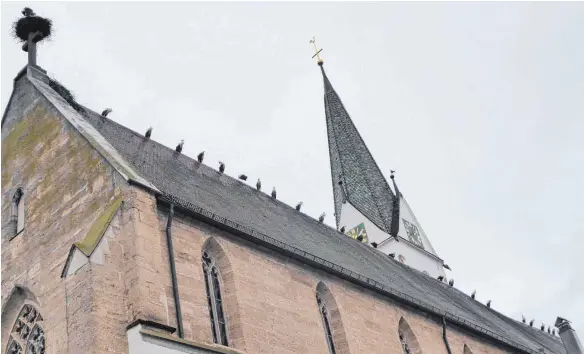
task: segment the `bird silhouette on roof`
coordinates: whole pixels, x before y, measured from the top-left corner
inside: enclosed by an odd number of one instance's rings
[[[181,153],[183,149],[184,144],[184,140],[181,139],[180,143],[176,146],[175,151],[179,153]]]

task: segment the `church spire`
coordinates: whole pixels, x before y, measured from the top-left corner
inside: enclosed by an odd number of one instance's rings
[[[337,228],[339,227],[342,205],[347,201],[363,215],[383,231],[389,234],[391,229],[395,197],[381,171],[372,156],[327,76],[325,72],[320,54],[313,39],[312,43],[316,52],[313,57],[317,57],[324,81],[324,99],[331,169]]]
[[[399,241],[398,236],[399,228],[400,206],[400,199],[402,196],[397,186],[394,175],[395,171],[391,170],[391,174],[390,177],[393,183],[395,194],[393,206],[392,220],[391,223],[390,235],[397,241]]]

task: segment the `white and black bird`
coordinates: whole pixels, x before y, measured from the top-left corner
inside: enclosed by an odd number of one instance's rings
[[[181,139],[180,143],[176,146],[175,151],[179,153],[181,153],[183,149],[184,144],[184,140]]]
[[[487,304],[486,302],[486,306],[490,308],[491,306],[491,300],[488,300]]]
[[[295,209],[298,211],[300,211],[301,207],[302,207],[303,203],[301,200],[296,206]]]
[[[200,152],[197,156],[197,159],[199,163],[202,163],[204,158],[205,151]]]
[[[148,140],[151,136],[153,128],[151,127],[149,127],[145,134],[145,136]]]
[[[261,181],[259,177],[256,183],[256,188],[258,191],[261,190]]]
[[[326,213],[324,212],[319,216],[319,220],[318,218],[319,222],[323,223],[321,222],[323,222],[326,215]]]
[[[454,284],[454,280],[452,279],[449,280],[449,284],[452,288]]]
[[[222,173],[225,171],[225,164],[223,162],[219,161],[219,172]]]
[[[476,295],[476,291],[475,289],[471,295],[471,298],[474,299],[475,299]]]
[[[110,108],[106,108],[106,109],[102,111],[101,115],[104,117],[107,117],[109,113],[113,112],[114,111]]]
[[[532,327],[534,323],[534,319],[532,319],[529,323],[530,326]]]
[[[276,199],[277,193],[276,194],[276,189],[274,186],[271,193],[271,197],[275,199]]]
[[[448,270],[452,270],[451,269],[447,264],[444,264],[443,267],[444,268]]]
[[[342,226],[340,230],[341,233],[344,233],[346,228],[345,226]]]
[[[25,7],[22,12],[23,15],[27,17],[35,16],[36,15],[34,11],[30,8],[29,7]]]
[[[547,328],[547,331],[550,335],[551,333],[551,328],[549,325]]]
[[[241,174],[237,177],[241,180],[246,181],[248,177],[246,176],[248,175],[242,174]]]
[[[522,323],[526,323],[526,319],[524,315],[522,313]]]
[[[444,276],[441,275],[437,277],[437,280],[442,281],[440,282],[444,281]]]
[[[540,330],[545,331],[545,326],[543,322],[541,326],[540,325]]]
[[[552,329],[552,335],[556,336],[555,335],[555,329],[556,328]]]
[[[389,253],[388,256],[395,259],[395,255],[397,254],[393,253]]]

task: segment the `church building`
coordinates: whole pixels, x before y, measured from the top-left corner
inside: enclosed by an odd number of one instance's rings
[[[291,206],[247,183],[247,176],[230,172],[223,164],[217,169],[206,164],[203,153],[194,159],[182,153],[183,142],[171,149],[155,141],[156,131],[136,132],[108,118],[109,109],[99,113],[78,103],[65,86],[55,80],[36,62],[36,45],[51,35],[51,22],[26,8],[14,28],[29,61],[15,77],[13,90],[2,118],[2,236],[1,240],[2,354],[179,354],[183,353],[278,354],[583,354],[582,346],[569,321],[559,316],[554,329],[511,318],[453,286],[444,270],[450,268],[439,257],[391,172],[389,184],[356,128],[327,75],[318,50],[315,55],[324,80],[324,116],[327,126],[336,229],[302,212],[302,205]]]

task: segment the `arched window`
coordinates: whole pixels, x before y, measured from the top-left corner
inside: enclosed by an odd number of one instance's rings
[[[43,323],[43,318],[37,309],[32,304],[25,304],[22,308],[12,328],[8,342],[6,354],[45,354],[45,340],[44,331],[42,327]]]
[[[322,282],[318,282],[316,289],[316,300],[327,343],[329,349],[329,353],[338,354],[350,354],[349,345],[346,337],[340,310],[335,298],[330,289]]]
[[[12,204],[12,214],[13,222],[15,226],[14,235],[16,235],[21,232],[24,228],[24,203],[23,192],[21,188],[18,188],[13,197]]]
[[[215,259],[211,257],[207,251],[204,251],[202,257],[202,263],[204,272],[207,297],[213,337],[214,342],[228,347],[228,342],[226,330],[225,316],[224,316],[220,284],[220,277],[218,269],[215,263]]]
[[[404,354],[422,354],[419,343],[415,335],[406,320],[402,317],[399,322],[398,329],[398,337]]]
[[[325,303],[317,291],[316,296],[317,304],[320,312],[325,332],[327,342],[329,349],[330,354],[336,354],[330,323],[328,311]]]

